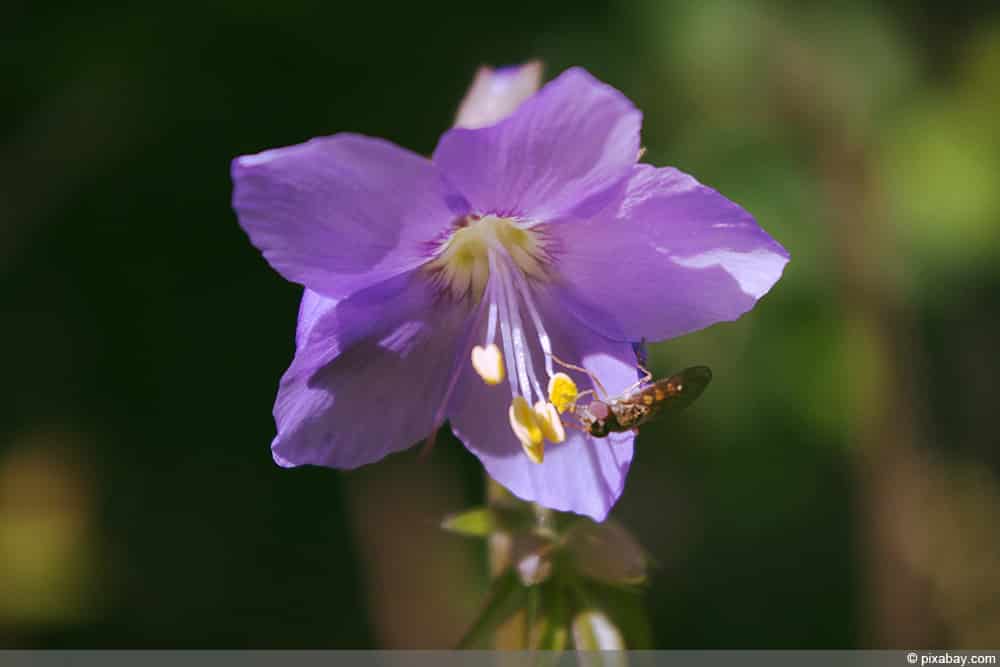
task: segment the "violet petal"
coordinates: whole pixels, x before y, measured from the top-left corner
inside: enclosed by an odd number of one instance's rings
[[[676,169],[638,165],[628,185],[626,198],[615,216],[601,216],[549,226],[547,231],[559,249],[560,296],[581,321],[602,334],[620,340],[661,340],[697,330],[717,322],[735,320],[754,306],[779,278],[790,255],[766,233],[746,210]]]
[[[572,212],[581,215],[591,215],[614,199],[635,162],[638,151],[641,114],[619,91],[599,81],[578,67],[566,71],[517,108],[513,114],[497,124],[480,129],[455,128],[443,135],[432,158],[448,180],[477,212],[517,216],[537,221],[551,220]]]
[[[544,462],[533,464],[523,452],[508,423],[508,408],[512,396],[505,385],[486,386],[468,364],[463,368],[449,411],[453,432],[481,461],[489,475],[520,498],[537,502],[549,508],[587,515],[598,521],[603,520],[622,492],[632,458],[634,437],[631,432],[612,435],[607,438],[595,438],[567,427],[567,440],[559,444],[546,443]],[[564,317],[552,302],[539,305],[557,355],[579,361],[598,376],[609,392],[617,393],[636,382],[635,356],[629,344],[610,341]],[[587,376],[568,370],[581,389],[592,386]],[[538,374],[544,378],[543,369],[539,363]]]
[[[303,293],[299,309],[295,338],[296,344],[296,349],[301,349],[305,344],[315,324],[337,305],[339,301],[322,295],[306,288]]]
[[[312,325],[280,385],[274,411],[278,431],[271,448],[276,462],[284,466],[311,464],[351,469],[378,460],[390,453],[410,447],[431,433],[435,415],[442,402],[457,360],[456,351],[468,326],[467,309],[441,298],[422,276],[405,275],[360,293],[327,310]]]
[[[445,231],[455,216],[445,204],[448,195],[434,166],[425,158],[382,140],[351,134],[340,134],[234,159],[232,166],[234,186],[233,203],[241,225],[268,261],[283,276],[328,297],[339,298],[412,269],[427,260],[429,242]]]

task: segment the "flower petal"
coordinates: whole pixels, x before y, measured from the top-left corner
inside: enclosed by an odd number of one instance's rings
[[[296,349],[301,349],[307,340],[314,325],[319,321],[332,309],[336,307],[338,300],[323,296],[307,288],[303,292],[298,315],[296,331]]]
[[[752,308],[780,277],[790,255],[765,232],[744,209],[679,170],[638,165],[628,185],[626,199],[613,219],[605,216],[547,227],[560,251],[558,264],[562,285],[560,293],[568,306],[580,319],[600,333],[618,340],[661,340],[697,330],[717,322],[734,320]]]
[[[232,164],[233,206],[245,231],[270,264],[283,276],[328,297],[339,298],[412,269],[427,259],[427,243],[447,228],[454,215],[448,208],[442,182],[433,165],[426,159],[382,140],[351,134],[340,134],[234,159]]]
[[[553,509],[587,515],[598,521],[603,520],[622,492],[633,453],[633,433],[615,434],[607,438],[594,438],[574,429],[566,429],[566,440],[559,444],[546,443],[543,463],[533,463],[524,453],[508,422],[508,407],[512,398],[506,384],[487,387],[467,363],[462,369],[449,411],[453,432],[481,461],[489,475],[520,498],[536,502]],[[565,318],[551,305],[542,307],[542,314],[556,354],[562,358],[575,359],[598,376],[609,392],[618,393],[634,383],[637,378],[634,354],[629,344],[607,340]],[[580,388],[591,388],[591,381],[584,375],[570,371]],[[544,377],[540,364],[538,374]]]
[[[441,300],[420,275],[407,275],[358,293],[328,309],[307,330],[293,362],[282,379],[274,411],[278,432],[271,446],[275,461],[282,466],[313,464],[339,468],[352,468],[381,459],[388,454],[408,448],[431,433],[438,408],[442,405],[458,359],[455,353],[467,328],[466,309]]]
[[[540,61],[531,61],[522,65],[496,69],[486,66],[480,67],[473,82],[459,108],[455,123],[455,127],[478,128],[493,124],[508,116],[525,100],[537,91],[541,83],[543,66]]]
[[[591,215],[609,203],[619,192],[617,187],[627,178],[638,154],[641,113],[617,90],[598,81],[582,69],[574,68],[565,72],[524,103],[509,117],[497,124],[480,129],[454,128],[442,137],[432,158],[448,179],[477,212],[519,216],[534,220],[551,220],[564,214]]]

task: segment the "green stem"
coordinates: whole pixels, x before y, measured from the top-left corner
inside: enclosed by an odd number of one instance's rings
[[[490,578],[495,579],[501,576],[513,566],[513,541],[511,535],[501,530],[490,535],[488,542],[488,555]],[[526,622],[524,612],[518,612],[507,621],[498,627],[494,634],[494,649],[526,649],[524,641]],[[486,475],[486,495],[488,506],[507,504],[512,501],[512,497],[506,489]]]

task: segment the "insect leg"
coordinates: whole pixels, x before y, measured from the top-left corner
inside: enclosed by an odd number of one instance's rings
[[[582,367],[568,363],[563,361],[553,354],[552,359],[557,363],[563,367],[581,372],[587,375],[590,379],[593,385],[605,396],[610,396],[598,378],[590,371]]]
[[[585,433],[589,433],[589,428],[580,415],[572,411],[560,417],[561,420],[564,426],[578,430]]]
[[[582,422],[578,423],[575,421],[568,421],[563,417],[563,425],[573,429],[578,430],[584,433],[589,433],[589,429],[584,426]]]
[[[643,366],[639,364],[636,364],[639,370],[644,373],[643,377],[622,392],[621,396],[626,397],[630,396],[635,391],[652,380],[653,376],[651,372]]]
[[[639,385],[647,383],[653,378],[653,374],[641,363],[637,363],[637,367],[644,375],[639,381]]]

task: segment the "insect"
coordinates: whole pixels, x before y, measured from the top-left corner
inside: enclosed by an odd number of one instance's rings
[[[651,373],[640,365],[639,369],[645,376],[618,396],[601,399],[593,389],[581,392],[570,411],[580,422],[578,426],[592,436],[602,438],[614,433],[630,431],[638,432],[639,427],[665,413],[681,410],[691,404],[702,394],[712,378],[711,370],[706,366],[695,366],[687,368],[667,378],[654,381]],[[606,392],[598,379],[585,369],[560,362],[564,366],[586,373],[590,376],[597,390],[607,396]],[[581,405],[578,398],[590,393],[594,398],[587,404]]]

